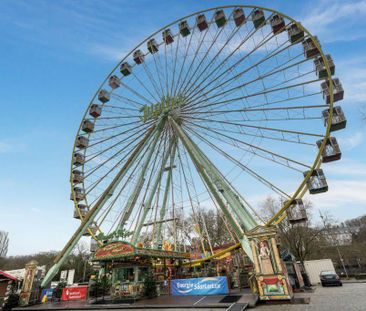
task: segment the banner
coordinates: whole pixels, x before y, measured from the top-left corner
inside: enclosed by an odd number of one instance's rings
[[[53,289],[54,288],[47,288],[49,289],[44,289],[42,290],[41,299],[42,300],[44,296],[47,296],[48,300],[51,300],[52,299]]]
[[[67,270],[63,270],[62,272],[61,270],[60,277],[60,282],[66,282],[67,278],[67,274],[68,272]]]
[[[206,277],[204,278],[178,279],[171,281],[171,295],[209,295],[228,294],[229,292],[227,284],[227,277]]]
[[[31,293],[33,289],[33,285],[37,269],[37,261],[33,260],[26,264],[25,269],[25,273],[21,291],[20,296],[19,302],[21,306],[25,306],[29,304],[29,301]]]
[[[71,269],[73,270],[68,270],[67,283],[67,285],[72,285],[74,281],[75,269]]]
[[[63,301],[78,300],[86,300],[87,296],[88,286],[79,286],[75,287],[67,287],[63,289],[62,294],[61,300]]]

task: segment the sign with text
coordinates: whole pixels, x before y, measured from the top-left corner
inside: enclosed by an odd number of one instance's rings
[[[62,294],[62,301],[79,300],[86,300],[87,296],[88,286],[78,286],[76,287],[67,287],[63,289]]]
[[[180,279],[172,280],[171,287],[171,295],[209,295],[228,294],[229,292],[227,282],[227,277],[206,277],[202,278]]]

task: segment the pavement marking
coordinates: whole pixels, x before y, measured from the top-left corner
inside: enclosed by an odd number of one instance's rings
[[[203,297],[194,303],[193,305],[196,305],[197,304],[205,298],[208,296],[205,296]]]

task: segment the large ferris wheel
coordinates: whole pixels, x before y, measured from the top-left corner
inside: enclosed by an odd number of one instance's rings
[[[57,262],[70,252],[81,236],[87,234],[100,243],[107,237],[119,232],[131,232],[125,238],[134,244],[141,243],[148,247],[159,248],[163,242],[169,242],[176,251],[191,247],[192,241],[199,241],[198,245],[205,254],[206,244],[213,247],[202,210],[217,210],[231,239],[241,244],[246,253],[251,257],[244,233],[262,222],[258,209],[260,199],[272,194],[280,198],[284,206],[266,225],[276,224],[289,215],[296,221],[304,217],[294,211],[302,206],[301,199],[307,190],[312,194],[327,191],[328,186],[320,163],[339,159],[341,155],[336,139],[330,136],[331,132],[345,127],[346,122],[341,108],[333,103],[343,98],[343,89],[338,79],[332,78],[335,66],[331,57],[324,54],[316,37],[312,36],[302,25],[291,18],[273,10],[249,6],[225,6],[198,12],[182,18],[156,31],[127,54],[105,79],[87,108],[76,137],[71,164],[71,198],[75,204],[75,218],[81,219],[81,225],[58,258]]]

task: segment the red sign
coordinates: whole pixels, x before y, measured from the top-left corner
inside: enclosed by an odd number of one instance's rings
[[[77,287],[67,287],[63,289],[62,296],[62,301],[77,300],[86,300],[87,296],[88,286],[79,286]]]
[[[116,242],[117,243],[112,243],[101,248],[97,250],[95,254],[95,258],[101,259],[101,258],[118,256],[119,255],[134,254],[135,250],[134,247],[128,244]]]

